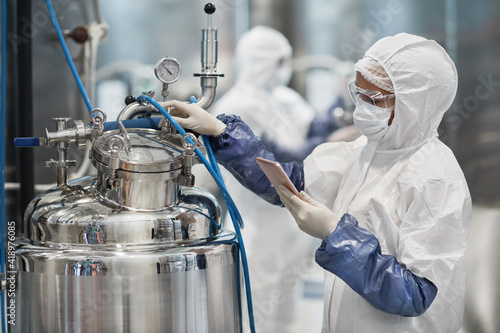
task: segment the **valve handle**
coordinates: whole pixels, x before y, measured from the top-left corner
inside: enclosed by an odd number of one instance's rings
[[[214,4],[212,3],[208,3],[204,6],[204,10],[206,14],[213,14],[215,12],[216,8]]]
[[[86,28],[84,27],[78,26],[80,27],[75,27],[72,31],[67,34],[67,36],[71,38],[77,43],[82,44],[89,40],[89,34]]]
[[[136,98],[132,95],[127,95],[129,96],[126,96],[125,100],[125,104],[128,105],[132,103],[136,102]]]
[[[14,143],[15,147],[33,147],[40,146],[40,138],[36,137],[17,137],[19,138],[14,138]]]
[[[131,147],[131,141],[130,136],[123,123],[120,119],[118,122],[119,124],[119,128],[125,143],[125,147],[124,147],[127,154],[128,156],[132,148]]]

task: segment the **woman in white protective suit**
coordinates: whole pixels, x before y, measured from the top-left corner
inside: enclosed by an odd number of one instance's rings
[[[433,41],[409,34],[400,34],[381,39],[371,47],[356,65],[356,81],[350,84],[351,93],[356,104],[354,115],[355,125],[364,136],[350,143],[325,143],[312,152],[302,166],[296,163],[281,163],[301,194],[301,199],[282,187],[278,189],[281,199],[295,218],[300,229],[324,241],[316,252],[316,262],[325,269],[325,298],[323,331],[331,332],[458,332],[463,314],[465,290],[465,275],[464,258],[471,217],[471,199],[464,176],[452,152],[438,138],[437,130],[444,114],[451,105],[457,90],[457,73],[454,64],[442,47]],[[244,140],[242,133],[250,130],[243,124],[230,116],[220,116],[216,119],[194,105],[171,102],[182,124],[204,134],[210,134],[219,162],[238,176],[241,182],[267,200],[279,204],[273,189],[252,162],[256,156],[272,159],[272,154],[266,151],[250,132]]]
[[[281,162],[297,160],[302,161],[318,145],[326,141],[326,137],[337,128],[331,114],[323,114],[316,117],[316,112],[297,92],[287,86],[292,74],[291,60],[292,56],[292,49],[286,37],[277,30],[264,26],[256,26],[242,35],[238,41],[234,55],[235,83],[214,106],[211,112],[218,114],[229,113],[239,116],[266,145],[267,149],[272,151],[276,159]],[[244,187],[232,176],[224,175],[227,186],[245,222],[245,245],[249,264],[256,331],[264,333],[289,333],[297,316],[296,309],[300,296],[302,277],[306,272],[304,267],[312,267],[306,261],[314,260],[311,238],[298,230],[294,223],[286,223],[294,218],[285,210],[261,199]]]

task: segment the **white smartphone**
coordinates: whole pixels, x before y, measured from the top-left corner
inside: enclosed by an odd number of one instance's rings
[[[265,159],[260,157],[256,157],[256,161],[259,165],[276,190],[280,185],[283,185],[289,189],[293,193],[300,198],[299,192],[297,190],[294,185],[284,171],[280,164],[277,162]]]

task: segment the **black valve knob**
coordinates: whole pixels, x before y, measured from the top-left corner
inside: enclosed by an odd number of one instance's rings
[[[127,95],[129,96],[126,96],[125,100],[125,104],[128,105],[132,103],[136,102],[136,98],[132,95]]]
[[[212,3],[207,3],[204,8],[205,13],[209,14],[213,14],[215,12],[216,8],[214,4]]]
[[[68,37],[72,38],[76,42],[81,44],[86,42],[89,38],[89,35],[87,29],[84,27],[75,27],[68,35]]]

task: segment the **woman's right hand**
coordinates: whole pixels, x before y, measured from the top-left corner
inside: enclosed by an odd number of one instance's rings
[[[190,129],[200,134],[208,135],[217,137],[223,133],[226,128],[226,124],[225,124],[195,103],[187,103],[175,100],[160,103],[162,107],[166,108],[170,107],[170,113],[175,121],[177,121],[181,127]]]

